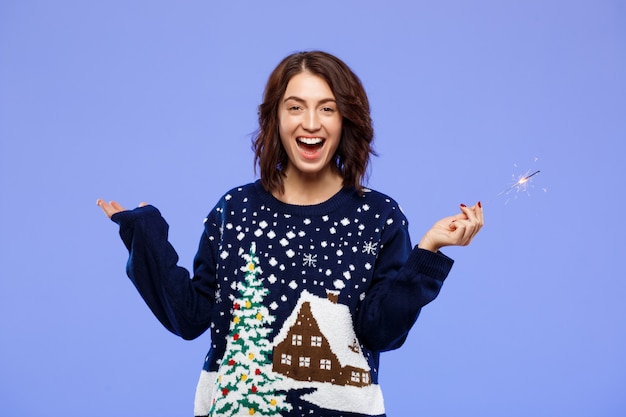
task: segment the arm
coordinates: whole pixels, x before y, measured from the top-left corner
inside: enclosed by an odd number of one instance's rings
[[[395,349],[401,346],[420,313],[421,308],[436,298],[444,281],[452,267],[453,261],[438,251],[441,247],[454,245],[467,246],[483,225],[482,206],[478,203],[471,208],[461,205],[461,213],[439,220],[424,236],[417,247],[412,250],[407,225],[384,230],[381,248],[375,269],[372,284],[357,313],[356,331],[362,341],[371,349],[379,351]],[[400,226],[400,220],[392,223]]]
[[[186,339],[192,339],[203,333],[210,325],[214,296],[215,284],[211,245],[204,232],[194,262],[194,276],[192,280],[187,270],[177,265],[178,256],[168,240],[168,225],[156,208],[143,204],[135,210],[125,210],[117,205],[98,202],[108,216],[107,209],[114,209],[110,216],[112,220],[120,225],[120,235],[129,252],[129,259],[127,265],[127,274],[153,313],[168,330]]]
[[[405,226],[397,227],[385,240],[377,260],[372,284],[360,306],[357,315],[356,330],[362,342],[369,348],[376,351],[384,351],[398,348],[404,343],[409,331],[415,322],[422,308],[436,297],[453,264],[452,260],[444,255],[416,247],[412,251],[408,231]]]

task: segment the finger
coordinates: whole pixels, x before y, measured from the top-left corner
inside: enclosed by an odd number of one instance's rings
[[[120,204],[115,201],[111,201],[110,203],[111,207],[117,212],[126,210]]]
[[[465,213],[461,211],[461,212],[449,217],[447,217],[453,221],[463,220],[467,220],[468,218],[468,217]]]
[[[461,229],[463,233],[459,236],[459,240],[458,244],[462,246],[466,246],[470,243],[473,238],[476,229],[472,223],[468,221],[465,221],[463,225],[462,229]]]
[[[439,221],[436,224],[445,229],[446,228],[449,230],[453,230],[456,228],[455,223],[456,222],[460,220],[465,220],[467,216],[463,213],[457,213],[457,214],[443,218]]]
[[[450,235],[453,239],[454,240],[454,244],[457,244],[463,235],[464,234],[465,226],[462,221],[455,221],[455,222],[451,224],[451,231]]]
[[[480,222],[480,223],[481,228],[484,224],[484,215],[482,205],[480,201],[479,200],[476,204],[477,208],[475,211]]]
[[[97,205],[102,209],[107,216],[107,217],[111,218],[113,215],[117,213],[125,210],[120,204],[114,201],[112,201],[108,203],[101,199],[97,199]]]
[[[481,203],[479,201],[470,209],[472,210],[474,214],[474,219],[473,217],[472,221],[474,224],[474,229],[475,227],[473,234],[474,235],[481,229],[484,224],[484,217]]]
[[[141,202],[139,205],[139,207],[144,207],[148,205],[149,204],[145,202]]]
[[[96,203],[98,203],[97,204],[109,218],[112,216],[113,209],[110,204],[101,199],[98,199]]]
[[[471,209],[478,211],[477,212],[474,218],[471,218],[465,221],[463,221],[464,225],[464,234],[462,238],[462,245],[466,246],[470,243],[483,226],[482,215],[480,206],[476,206]]]
[[[481,202],[477,202],[475,205],[470,208],[465,207],[461,205],[461,210],[468,215],[468,219],[472,223],[473,229],[474,236],[482,227],[484,223],[484,220]]]
[[[481,227],[478,217],[468,213],[470,217],[468,218],[456,220],[454,223],[455,230],[451,234],[454,238],[456,240],[455,244],[461,246],[467,246],[471,242],[473,238]],[[473,208],[469,209],[473,211]]]
[[[477,216],[476,215],[475,210],[477,206],[475,205],[471,207],[467,207],[466,205],[462,204],[460,206],[461,211],[467,216],[467,219],[473,220],[477,220]]]
[[[467,216],[462,212],[461,212],[454,215],[446,217],[442,219],[437,223],[441,225],[441,227],[447,228],[449,230],[455,230],[456,228],[455,222],[462,220],[467,220]]]

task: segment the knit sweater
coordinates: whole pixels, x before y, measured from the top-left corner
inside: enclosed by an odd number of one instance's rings
[[[154,206],[147,206],[115,214],[111,219],[120,225],[120,234],[130,254],[127,266],[128,275],[153,313],[167,329],[185,339],[194,339],[210,329],[211,345],[198,383],[194,411],[195,416],[360,416],[385,416],[382,393],[378,384],[380,352],[401,347],[423,306],[436,297],[454,261],[444,255],[412,247],[406,218],[395,201],[381,193],[368,189],[361,195],[353,188],[345,188],[323,203],[307,206],[290,205],[277,200],[257,182],[227,192],[207,216],[193,267],[193,276],[178,264],[178,256],[168,241],[168,225]]]

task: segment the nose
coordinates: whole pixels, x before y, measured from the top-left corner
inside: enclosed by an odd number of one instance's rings
[[[311,132],[319,130],[321,128],[321,124],[318,113],[315,109],[309,109],[304,116],[303,125],[304,129]]]

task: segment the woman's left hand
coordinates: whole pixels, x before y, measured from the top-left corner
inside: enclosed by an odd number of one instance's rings
[[[483,212],[480,201],[470,208],[460,204],[461,213],[444,218],[435,223],[431,229],[425,233],[417,247],[435,252],[445,246],[467,246],[482,227],[484,223]]]

